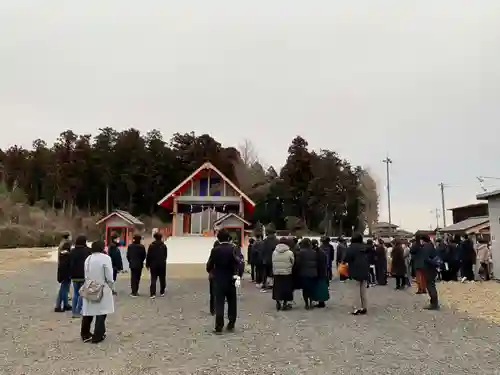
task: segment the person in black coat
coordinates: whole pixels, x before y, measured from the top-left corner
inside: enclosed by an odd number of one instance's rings
[[[383,240],[380,239],[375,249],[375,272],[377,279],[377,285],[387,285],[387,251]]]
[[[264,268],[262,259],[263,257],[263,245],[262,236],[257,235],[254,243],[252,247],[252,262],[255,268],[255,281],[257,287],[261,287],[263,282],[263,276],[264,272],[263,268]]]
[[[329,300],[329,290],[328,288],[329,284],[328,261],[328,257],[327,253],[328,249],[325,251],[319,247],[315,249],[317,255],[317,259],[318,273],[316,283],[314,300],[318,303],[316,307],[321,308],[325,308],[325,302]]]
[[[333,277],[332,264],[332,263],[334,259],[335,252],[333,246],[330,242],[330,238],[326,236],[321,238],[321,242],[320,249],[325,253],[327,257],[326,262],[327,264],[328,280],[331,281]]]
[[[404,254],[404,250],[400,241],[396,240],[393,247],[391,254],[391,262],[392,260],[391,271],[392,275],[396,278],[396,289],[401,290],[405,288],[405,283],[406,271],[407,269]]]
[[[231,242],[231,235],[227,230],[221,229],[217,234],[217,238],[220,243],[211,250],[209,258],[206,265],[206,271],[212,276],[215,299],[215,326],[214,333],[221,334],[224,326],[224,317],[225,303],[227,300],[228,306],[228,320],[227,331],[234,331],[237,314],[237,300],[236,287],[239,286],[240,280],[239,272],[240,262],[234,246]]]
[[[366,243],[366,248],[368,256],[370,268],[369,269],[370,274],[369,285],[375,285],[376,283],[376,276],[375,272],[376,266],[376,251],[373,240],[372,239],[368,239]]]
[[[70,234],[68,233],[64,235],[63,234],[63,238],[58,248],[58,257],[57,280],[60,284],[58,295],[56,301],[56,305],[54,311],[59,312],[70,311],[72,308],[69,302],[68,296],[71,284],[70,252],[71,250],[71,241]]]
[[[123,262],[119,246],[120,244],[120,237],[116,234],[111,235],[111,242],[108,247],[108,254],[111,258],[113,270],[113,279],[116,283],[117,274],[123,270]]]
[[[141,244],[142,236],[140,235],[134,235],[132,243],[128,246],[127,251],[126,257],[129,264],[130,270],[131,294],[132,298],[138,296],[138,292],[143,268],[146,257],[146,250],[143,244]]]
[[[462,242],[460,243],[459,250],[460,257],[459,258],[461,265],[461,273],[462,281],[472,281],[475,279],[474,272],[474,266],[476,263],[476,255],[477,255],[472,242],[468,237],[468,235],[464,235]]]
[[[160,288],[160,296],[164,296],[166,291],[166,265],[168,253],[167,247],[163,241],[161,233],[158,232],[154,234],[154,241],[149,245],[146,257],[146,268],[150,270],[150,298],[153,299],[156,297],[156,288],[157,280],[159,280]]]
[[[456,281],[456,272],[453,271],[456,266],[455,258],[456,254],[455,245],[447,239],[444,243],[444,248],[439,252],[439,256],[442,261],[441,272],[441,276],[443,281],[452,281],[452,280]]]
[[[250,238],[249,243],[247,250],[247,262],[250,266],[251,281],[254,282],[255,282],[255,264],[253,258],[253,246],[255,242],[255,240],[254,238]]]
[[[363,315],[367,313],[367,298],[366,294],[367,284],[370,279],[370,259],[369,250],[363,242],[363,238],[361,234],[356,234],[352,236],[351,243],[346,252],[345,261],[348,265],[349,277],[358,283],[359,293],[359,305],[354,307],[352,314],[355,315]]]
[[[72,310],[73,317],[78,317],[81,315],[82,303],[82,298],[79,294],[79,291],[85,280],[85,261],[91,253],[90,249],[87,245],[87,238],[83,235],[79,235],[75,241],[75,247],[70,252],[70,273],[73,287]]]
[[[209,284],[209,307],[211,315],[214,316],[215,314],[215,284],[213,278],[213,272],[209,272],[208,274]],[[220,241],[216,240],[213,245],[212,248],[214,248],[220,245]]]
[[[304,238],[299,245],[300,249],[296,261],[301,282],[302,292],[305,307],[308,311],[312,307],[312,303],[315,297],[316,291],[316,285],[318,277],[318,257],[317,253],[313,248],[311,240],[308,238]]]
[[[438,259],[438,255],[436,250],[428,235],[421,236],[421,251],[423,263],[423,270],[425,278],[427,292],[430,298],[430,304],[425,309],[432,310],[438,310],[439,308],[438,294],[436,286],[437,269],[439,260]]]
[[[263,242],[262,252],[263,256],[262,257],[263,265],[262,269],[264,274],[262,276],[263,282],[262,289],[264,290],[273,288],[268,285],[269,278],[273,277],[272,276],[272,255],[275,249],[279,242],[274,230],[269,229],[266,237]]]
[[[341,237],[340,237],[338,241],[338,243],[336,251],[336,264],[337,270],[341,263],[344,263],[345,256],[347,249],[346,242],[345,238]],[[340,282],[344,282],[348,278],[347,277],[343,275],[339,275],[340,281]]]

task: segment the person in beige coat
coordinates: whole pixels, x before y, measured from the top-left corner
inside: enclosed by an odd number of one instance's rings
[[[276,302],[276,306],[277,310],[289,310],[291,307],[291,303],[293,300],[293,280],[292,271],[295,261],[295,257],[289,246],[286,242],[286,239],[281,239],[279,244],[276,246],[272,256],[272,265],[274,278],[273,291],[273,298]]]
[[[479,264],[483,271],[483,276],[485,280],[490,280],[491,265],[492,257],[491,250],[489,247],[487,242],[481,241],[477,249],[477,260]]]

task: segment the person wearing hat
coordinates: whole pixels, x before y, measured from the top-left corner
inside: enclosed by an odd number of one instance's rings
[[[206,266],[206,272],[212,275],[213,289],[215,297],[215,325],[214,334],[221,334],[224,326],[224,313],[226,300],[228,305],[228,320],[227,331],[234,331],[237,314],[237,297],[236,288],[240,286],[240,278],[239,274],[240,268],[240,260],[237,255],[235,247],[231,242],[231,235],[227,230],[221,229],[217,234],[218,245],[214,246],[210,253]]]
[[[126,257],[129,264],[130,270],[131,294],[132,298],[138,296],[139,286],[143,268],[146,257],[146,250],[143,244],[141,244],[142,236],[138,234],[133,236],[133,242],[128,246],[127,251]]]

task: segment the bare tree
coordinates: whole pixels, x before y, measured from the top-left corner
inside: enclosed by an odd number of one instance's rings
[[[257,152],[251,140],[247,139],[245,139],[238,147],[238,151],[239,151],[242,162],[248,167],[250,167],[259,162]]]
[[[360,188],[362,192],[364,200],[364,213],[366,224],[371,235],[373,228],[374,224],[378,222],[379,212],[379,195],[376,180],[370,172],[368,168],[365,168],[362,173],[360,179]]]

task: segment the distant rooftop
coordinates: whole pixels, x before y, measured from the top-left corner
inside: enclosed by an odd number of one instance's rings
[[[398,226],[393,224],[389,224],[388,222],[378,222],[373,225],[375,229],[376,228],[388,228],[386,227],[394,228],[398,228]]]
[[[442,232],[460,232],[465,231],[471,228],[487,223],[490,219],[486,216],[482,216],[480,217],[472,217],[457,223],[448,226],[439,230]]]
[[[476,198],[476,199],[481,200],[487,200],[490,198],[492,198],[500,195],[500,189],[489,192],[485,192],[477,195]]]
[[[484,202],[479,202],[477,203],[469,204],[469,205],[454,207],[455,208],[450,208],[447,210],[451,211],[459,209],[473,208],[476,207],[486,206],[488,204]]]

